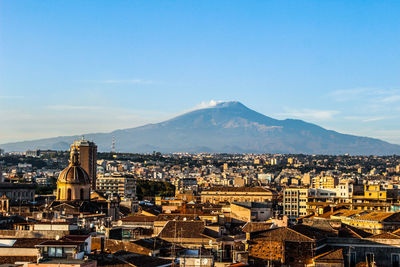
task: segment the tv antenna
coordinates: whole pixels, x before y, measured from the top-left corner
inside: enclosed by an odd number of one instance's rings
[[[113,153],[115,153],[115,136],[112,136],[112,140],[111,151]]]

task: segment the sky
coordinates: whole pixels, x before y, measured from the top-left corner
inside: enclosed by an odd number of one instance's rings
[[[216,101],[239,101],[250,108],[271,117],[281,119],[290,118],[301,119],[339,132],[383,139],[400,145],[400,5],[400,1],[338,1],[244,1],[164,1],[106,1],[0,0],[0,143],[59,136],[112,131],[162,121],[192,109],[208,106]]]

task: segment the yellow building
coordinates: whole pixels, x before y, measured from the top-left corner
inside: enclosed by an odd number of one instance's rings
[[[312,178],[312,188],[321,189],[334,189],[338,183],[338,179],[336,177],[330,176],[317,176]]]
[[[214,187],[201,192],[201,199],[202,203],[210,203],[217,204],[223,202],[263,202],[272,201],[277,199],[277,193],[274,191],[266,188],[260,187]]]
[[[396,194],[395,194],[394,190],[386,189],[388,190],[384,189],[381,185],[364,185],[364,198],[369,199],[380,200],[384,202],[388,202],[386,201],[391,200],[394,198],[396,198]]]
[[[75,148],[71,148],[71,154],[70,163],[68,167],[63,170],[60,174],[57,181],[57,200],[60,201],[90,200],[90,179],[88,173],[80,166],[78,150]]]

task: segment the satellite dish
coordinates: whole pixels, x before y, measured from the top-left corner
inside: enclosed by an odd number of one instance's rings
[[[60,236],[58,235],[56,235],[55,240],[59,240],[60,238]]]

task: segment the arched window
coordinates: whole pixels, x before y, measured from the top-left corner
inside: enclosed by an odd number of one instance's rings
[[[57,197],[59,201],[61,198],[61,189],[58,189],[58,194]]]
[[[80,190],[80,199],[83,200],[84,200],[84,190],[82,187]]]
[[[67,191],[67,200],[70,201],[71,199],[71,193],[72,195],[70,187]]]

